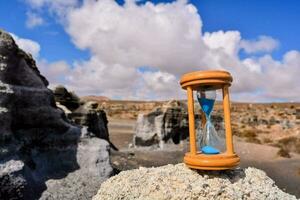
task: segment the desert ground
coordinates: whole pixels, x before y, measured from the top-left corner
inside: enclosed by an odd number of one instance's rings
[[[234,137],[235,151],[241,158],[241,162],[239,167],[244,168],[250,166],[264,170],[275,182],[280,188],[289,193],[300,197],[300,164],[299,143],[294,138],[299,136],[299,126],[296,115],[296,111],[299,105],[294,103],[280,104],[262,104],[234,103],[231,105],[232,111],[232,122]],[[133,138],[135,133],[136,121],[138,114],[150,112],[152,109],[165,103],[166,102],[147,102],[100,100],[98,105],[106,111],[109,119],[108,127],[111,141],[120,151],[111,151],[111,162],[116,171],[128,170],[143,166],[147,167],[158,166],[183,162],[183,157],[188,148],[188,142],[183,142],[178,145],[168,145],[163,149],[158,149],[147,147],[132,148]],[[275,123],[282,118],[285,119],[288,126],[281,123]],[[221,112],[221,106],[218,102],[216,106],[216,112]],[[291,143],[285,142],[281,141],[288,141]]]

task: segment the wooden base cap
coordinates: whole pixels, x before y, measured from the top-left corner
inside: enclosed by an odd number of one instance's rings
[[[225,153],[213,155],[207,155],[199,153],[195,155],[193,155],[190,153],[186,153],[184,158],[184,162],[188,167],[193,169],[208,170],[225,170],[230,169],[235,167],[239,164],[240,160],[240,158],[235,154],[229,154]]]

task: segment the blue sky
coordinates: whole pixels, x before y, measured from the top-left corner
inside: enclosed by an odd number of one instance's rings
[[[202,18],[205,23],[203,29],[210,32],[222,29],[223,30],[239,30],[242,34],[243,38],[248,39],[252,39],[260,35],[268,35],[280,41],[280,48],[272,54],[277,58],[280,58],[283,53],[291,49],[300,50],[300,26],[298,26],[300,17],[300,1],[294,0],[288,0],[284,1],[280,0],[265,0],[261,1],[257,0],[221,0],[217,1],[205,0],[196,1],[190,1],[199,9]]]
[[[280,58],[287,51],[293,49],[300,50],[300,28],[299,24],[300,14],[300,1],[294,0],[288,0],[284,1],[280,0],[217,0],[193,0],[189,2],[194,4],[200,12],[204,25],[202,30],[210,32],[220,30],[239,30],[244,38],[249,39],[253,39],[260,35],[268,35],[280,41],[280,48],[273,52],[274,58]],[[0,27],[7,31],[12,32],[23,38],[28,38],[38,42],[42,46],[40,56],[47,59],[49,61],[53,61],[62,59],[67,60],[70,64],[75,59],[84,59],[88,58],[89,54],[88,50],[83,51],[75,47],[69,37],[65,32],[62,26],[47,12],[43,12],[42,15],[46,20],[46,24],[32,29],[26,28],[25,21],[29,6],[20,0],[0,0]],[[151,1],[157,3],[172,1]]]
[[[42,12],[42,16],[46,21],[44,25],[34,28],[26,28],[26,14],[29,10],[29,6],[25,2],[21,0],[0,0],[0,28],[10,32],[14,33],[20,37],[30,39],[38,42],[41,47],[40,56],[50,61],[54,61],[63,59],[71,63],[72,63],[74,59],[85,59],[89,57],[88,51],[80,50],[73,45],[69,36],[65,32],[63,28],[57,21],[54,17],[47,12]]]
[[[232,72],[237,78],[237,84],[233,87],[234,100],[283,101],[299,101],[300,97],[293,95],[289,95],[291,87],[298,87],[300,83],[295,75],[300,67],[300,28],[298,20],[300,19],[300,1],[294,0],[263,0],[191,0],[183,4],[176,1],[147,1],[153,3],[147,6],[144,0],[136,2],[137,7],[130,9],[124,6],[124,0],[118,0],[116,5],[113,1],[104,1],[94,2],[93,6],[82,4],[82,0],[71,0],[67,2],[75,2],[74,7],[65,7],[65,1],[31,0],[0,0],[0,28],[12,33],[21,38],[29,39],[39,44],[41,48],[37,59],[41,70],[53,84],[64,84],[81,94],[107,95],[113,99],[128,93],[128,98],[139,99],[175,98],[179,95],[172,96],[171,88],[178,88],[178,79],[185,70],[195,70],[194,65],[211,65]],[[106,29],[109,23],[102,19],[114,19],[119,17],[124,14],[124,22],[113,24],[116,29],[106,35],[102,30]],[[187,40],[177,34],[188,34],[194,31],[198,27],[199,23],[204,25],[199,28],[198,38]],[[191,50],[186,52],[176,51],[174,55],[165,53],[183,45],[178,38],[183,40]],[[144,28],[152,33],[135,32],[130,29],[122,29],[122,23],[134,26],[141,26],[140,31]],[[26,25],[30,15],[38,16],[43,22],[32,27]],[[289,70],[291,74],[286,74],[282,83],[284,87],[274,84],[276,80],[272,77]],[[132,12],[143,13],[143,22],[136,21],[132,24],[125,21],[135,16]],[[166,42],[164,32],[160,33],[161,19],[165,24],[166,30],[174,30],[169,34],[171,39]],[[265,79],[284,92],[277,92],[266,84],[260,85]],[[152,23],[153,27],[143,27],[143,23],[150,21],[158,17],[162,18]],[[152,11],[159,7],[158,3],[165,11],[158,16]],[[73,83],[79,74],[85,74],[87,81],[82,77],[77,85]],[[108,81],[116,78],[122,80],[125,84],[114,84]],[[207,51],[209,60],[201,59],[195,59],[197,55],[205,57]],[[157,82],[173,85],[168,88],[159,86]],[[192,5],[198,10],[195,14],[188,6]],[[105,7],[112,9],[114,13],[105,13]],[[73,16],[67,19],[62,17],[60,10],[67,16]],[[98,33],[90,32],[93,27],[97,27]],[[115,32],[121,30],[127,33],[119,35]],[[158,43],[164,43],[161,50],[159,45],[151,50]],[[207,46],[200,48],[202,39]],[[98,84],[87,83],[88,80],[100,83]],[[182,25],[188,30],[179,30]],[[210,69],[201,66],[200,70]],[[202,19],[196,19],[198,13]],[[123,75],[114,75],[120,71]],[[92,74],[96,74],[101,78],[96,78]],[[90,40],[96,40],[94,45]],[[248,82],[257,82],[252,85]],[[125,59],[126,55],[131,58]],[[153,61],[148,58],[154,57]]]

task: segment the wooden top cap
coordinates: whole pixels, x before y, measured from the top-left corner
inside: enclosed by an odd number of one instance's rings
[[[182,88],[186,90],[187,86],[191,86],[194,90],[200,87],[207,87],[215,89],[219,89],[223,87],[224,85],[228,85],[230,86],[233,79],[230,73],[225,71],[218,70],[215,70],[211,71],[197,71],[185,74],[181,77],[180,83]]]

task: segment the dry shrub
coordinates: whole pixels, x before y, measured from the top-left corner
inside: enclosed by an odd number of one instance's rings
[[[295,107],[296,106],[292,105],[291,104],[290,109],[294,109]]]
[[[261,141],[255,137],[250,137],[246,139],[246,142],[252,143],[261,144]]]
[[[290,153],[289,155],[289,151],[285,150],[287,149],[281,148],[280,149],[277,153],[277,155],[283,157],[287,158],[291,158]]]
[[[249,138],[256,138],[257,134],[256,135],[256,130],[251,130],[247,129],[247,130],[240,131],[236,131],[235,134],[236,135],[240,137]]]
[[[239,137],[246,138],[246,142],[261,144],[261,142],[257,137],[257,132],[256,134],[257,130],[255,129],[248,129],[240,131],[241,130],[236,129],[233,131],[234,135],[235,135]]]
[[[272,143],[273,141],[269,138],[264,138],[263,141],[263,143]]]
[[[285,151],[300,153],[300,138],[296,137],[292,136],[294,137],[289,137],[279,140],[276,145],[277,146],[281,148],[287,150]]]

